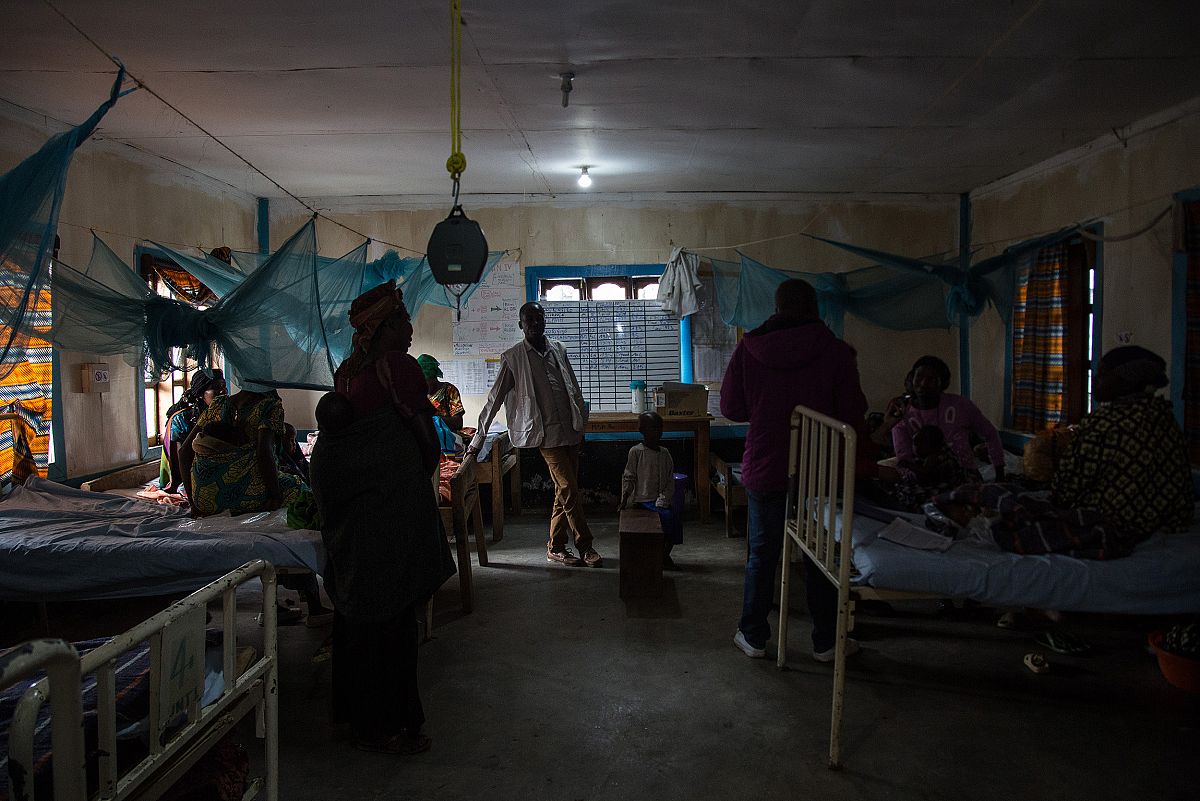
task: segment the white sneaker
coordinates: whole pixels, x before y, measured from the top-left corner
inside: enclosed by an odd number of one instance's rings
[[[733,639],[734,645],[751,658],[765,658],[766,654],[765,649],[760,648],[756,648],[747,641],[742,632],[738,630]]]
[[[814,660],[820,662],[827,663],[835,661],[835,647],[831,647],[830,649],[818,652],[814,650],[812,655]],[[848,657],[855,655],[861,650],[858,641],[852,638],[847,638],[845,649],[845,656]]]

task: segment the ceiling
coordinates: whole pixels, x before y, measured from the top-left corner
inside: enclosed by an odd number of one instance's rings
[[[463,111],[464,195],[577,196],[579,166],[591,164],[591,196],[727,193],[960,193],[1200,95],[1200,2],[1005,0],[886,2],[882,0],[690,0],[683,2],[593,0],[589,2],[464,0]],[[295,195],[307,197],[444,196],[449,192],[449,10],[445,0],[360,0],[336,5],[325,0],[208,0],[202,4],[149,0],[52,0],[90,37],[123,60],[130,72]],[[42,0],[0,0],[5,45],[0,51],[0,99],[61,121],[81,121],[102,101],[112,80],[113,65]],[[99,135],[175,161],[257,196],[279,197],[282,192],[144,90],[122,98],[101,124]],[[558,73],[576,73],[568,108],[562,108]]]

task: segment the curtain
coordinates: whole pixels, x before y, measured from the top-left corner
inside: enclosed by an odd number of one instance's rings
[[[21,483],[31,475],[47,476],[49,441],[52,414],[52,349],[47,338],[51,322],[51,299],[49,286],[43,286],[31,295],[25,314],[26,323],[31,325],[24,349],[24,359],[16,363],[0,381],[0,484]],[[16,304],[20,290],[11,286],[2,286],[0,290],[0,304]]]
[[[1068,293],[1068,248],[1064,243],[1040,249],[1030,269],[1019,277],[1012,319],[1012,410],[1013,426],[1016,430],[1033,432],[1054,426],[1064,418],[1065,343],[1067,330],[1066,300]]]
[[[1190,459],[1193,464],[1200,464],[1200,202],[1182,203],[1183,237],[1182,246],[1187,259],[1185,380],[1183,389],[1185,429],[1188,441]]]

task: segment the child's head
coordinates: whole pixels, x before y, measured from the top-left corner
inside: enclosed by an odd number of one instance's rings
[[[914,455],[919,458],[928,458],[945,448],[946,443],[943,431],[935,425],[926,425],[919,429],[913,437]]]
[[[322,432],[337,433],[345,429],[353,422],[354,416],[352,405],[347,397],[337,392],[327,392],[318,402],[315,412],[318,429]],[[296,439],[293,431],[292,439]]]
[[[655,412],[644,412],[639,417],[639,433],[642,435],[644,444],[653,448],[657,448],[661,440],[663,428],[663,422],[661,417]]]
[[[293,425],[285,422],[284,427],[284,439],[283,444],[285,453],[292,456],[298,448],[297,431]]]

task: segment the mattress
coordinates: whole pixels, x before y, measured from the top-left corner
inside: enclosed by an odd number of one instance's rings
[[[96,599],[184,593],[194,591],[251,560],[263,558],[277,567],[305,568],[319,573],[325,559],[319,531],[288,529],[285,510],[234,517],[222,515],[193,520],[182,510],[109,494],[81,491],[34,477],[12,491],[0,504],[0,600],[35,601]]]
[[[1186,532],[1155,535],[1138,546],[1130,556],[1109,561],[1084,560],[1062,555],[1017,555],[972,542],[957,542],[944,552],[918,550],[876,538],[877,532],[897,515],[859,504],[854,519],[854,565],[858,573],[856,583],[882,589],[926,593],[939,597],[972,599],[992,606],[1023,607],[1063,611],[1134,614],[1172,614],[1200,612],[1200,524],[1196,523]]]

